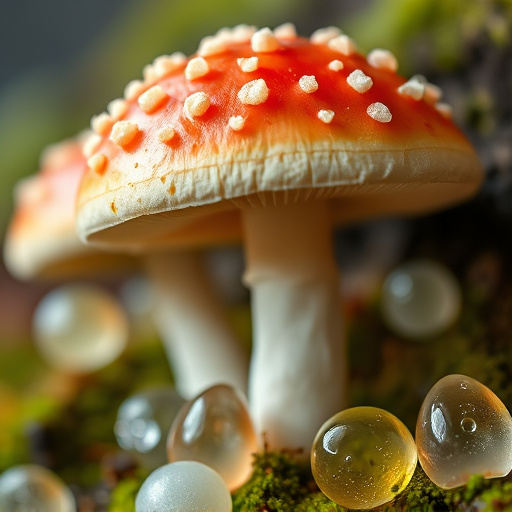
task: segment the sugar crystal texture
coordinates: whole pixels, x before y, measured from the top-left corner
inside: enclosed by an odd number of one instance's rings
[[[461,306],[461,295],[458,283],[450,271],[443,266],[433,261],[423,260],[416,260],[400,265],[385,280],[382,291],[381,304],[382,314],[389,327],[402,336],[412,339],[423,339],[440,334],[452,325],[457,319]]]
[[[166,441],[168,432],[178,412],[185,403],[184,399],[178,395],[174,389],[170,387],[153,388],[142,391],[127,398],[118,409],[117,418],[114,429],[117,441],[120,447],[132,453],[146,468],[154,469],[167,463],[166,450]]]
[[[136,512],[232,512],[232,502],[230,494],[221,477],[212,469],[203,464],[192,461],[182,461],[164,465],[152,472],[142,485],[136,497],[135,506]]]
[[[226,385],[217,385],[205,391],[185,405],[179,413],[169,433],[167,453],[169,461],[194,460],[201,462],[216,470],[221,476],[230,490],[236,489],[248,479],[252,470],[252,455],[258,450],[258,440],[249,413],[246,399],[238,390]]]
[[[373,407],[354,407],[343,411],[330,418],[320,429],[314,441],[311,456],[312,471],[316,482],[322,492],[332,500],[342,506],[353,509],[371,509],[393,500],[408,484],[415,470],[417,459],[416,447],[412,435],[400,420],[387,411]]]
[[[488,388],[473,378],[456,374],[444,377],[435,384],[426,396],[419,413],[416,429],[416,440],[420,464],[430,479],[441,488],[448,489],[466,484],[473,473],[489,478],[506,476],[512,469],[512,419],[507,409],[497,396]]]
[[[0,475],[0,512],[77,512],[77,507],[73,495],[57,475],[45,468],[38,465],[29,464],[11,467]]]
[[[94,371],[107,365],[116,359],[125,348],[128,338],[128,321],[124,311],[114,297],[102,289],[89,285],[66,285],[55,289],[45,296],[37,306],[33,320],[34,339],[40,352],[52,366],[70,372],[80,373]]]

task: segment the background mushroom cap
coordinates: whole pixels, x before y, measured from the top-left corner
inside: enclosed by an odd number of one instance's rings
[[[329,199],[335,221],[352,221],[376,215],[425,213],[461,201],[475,193],[483,178],[482,168],[473,148],[451,119],[445,106],[438,104],[438,90],[420,78],[409,81],[395,73],[396,63],[391,55],[382,51],[364,56],[355,50],[354,41],[332,29],[315,33],[310,39],[296,37],[293,28],[257,31],[248,27],[234,27],[202,41],[197,54],[191,58],[161,57],[144,69],[145,81],[130,83],[116,113],[103,114],[95,127],[100,137],[90,152],[91,159],[78,196],[77,222],[79,235],[89,242],[133,249],[166,247],[184,235],[199,240],[204,234],[230,241],[241,237],[239,210],[261,205]]]
[[[81,141],[77,139],[70,139],[46,148],[41,157],[41,169],[38,174],[27,178],[18,183],[15,193],[16,208],[6,235],[4,251],[4,258],[9,271],[15,276],[21,279],[64,279],[86,275],[98,275],[102,273],[132,269],[136,266],[135,258],[116,254],[105,253],[84,245],[76,235],[75,226],[75,206],[76,192],[86,167],[86,161],[83,155]]]

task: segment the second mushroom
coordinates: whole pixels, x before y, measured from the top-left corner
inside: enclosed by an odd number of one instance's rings
[[[155,297],[152,307],[155,322],[172,366],[176,388],[183,397],[189,399],[216,384],[227,383],[245,392],[247,377],[247,360],[245,351],[232,331],[209,280],[199,247],[203,242],[207,245],[229,235],[210,232],[194,240],[193,246],[189,246],[188,231],[176,238],[172,248],[167,247],[165,252],[139,257],[99,250],[83,244],[77,236],[74,227],[75,197],[81,178],[87,167],[86,160],[82,153],[82,146],[92,139],[88,133],[46,148],[41,158],[41,171],[19,183],[16,192],[16,208],[6,236],[4,260],[9,271],[19,279],[45,281],[54,283],[137,273],[144,267]]]

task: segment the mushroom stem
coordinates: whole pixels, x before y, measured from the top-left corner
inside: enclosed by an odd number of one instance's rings
[[[201,256],[192,252],[170,253],[162,252],[146,256],[146,263],[148,274],[156,295],[154,319],[163,342],[174,373],[176,390],[186,399],[190,399],[211,386],[222,383],[231,385],[245,393],[247,381],[248,356],[230,328],[223,311],[207,277]]]
[[[256,426],[265,437],[265,441],[272,449],[287,448],[300,448],[309,451],[318,430],[327,419],[341,410],[344,400],[345,362],[339,289],[339,276],[333,256],[331,225],[326,203],[318,202],[310,204],[299,204],[248,209],[243,212],[246,241],[246,271],[243,281],[250,287],[254,329],[253,350],[249,381],[249,399]]]

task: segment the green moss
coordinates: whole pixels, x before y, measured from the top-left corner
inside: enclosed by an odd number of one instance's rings
[[[502,484],[499,482],[495,482],[491,487],[483,492],[479,497],[479,501],[485,505],[484,511],[494,510],[499,511],[512,510],[512,482],[506,482]]]
[[[235,512],[253,512],[268,511],[285,512],[294,510],[296,503],[306,496],[306,489],[304,475],[299,465],[294,461],[292,454],[282,453],[265,452],[255,455],[253,475],[248,482],[235,493],[233,499]]]
[[[409,484],[404,491],[395,500],[392,507],[387,510],[421,510],[426,512],[435,511],[447,511],[452,510],[453,506],[452,500],[447,493],[435,485],[431,481],[425,474],[419,465],[418,465],[414,474]]]
[[[253,474],[250,480],[233,495],[233,512],[345,512],[347,509],[334,503],[319,491],[310,473],[292,454],[266,452],[255,456]],[[473,476],[467,485],[453,490],[444,490],[435,485],[418,465],[410,483],[402,493],[397,496],[393,503],[387,504],[375,510],[382,512],[417,511],[426,512],[444,512],[470,509],[473,503],[487,506],[486,510],[512,510],[512,483],[504,479],[487,480],[478,475]]]
[[[124,480],[118,484],[112,492],[108,512],[135,512],[135,501],[136,495],[143,481],[143,478],[130,478]]]

